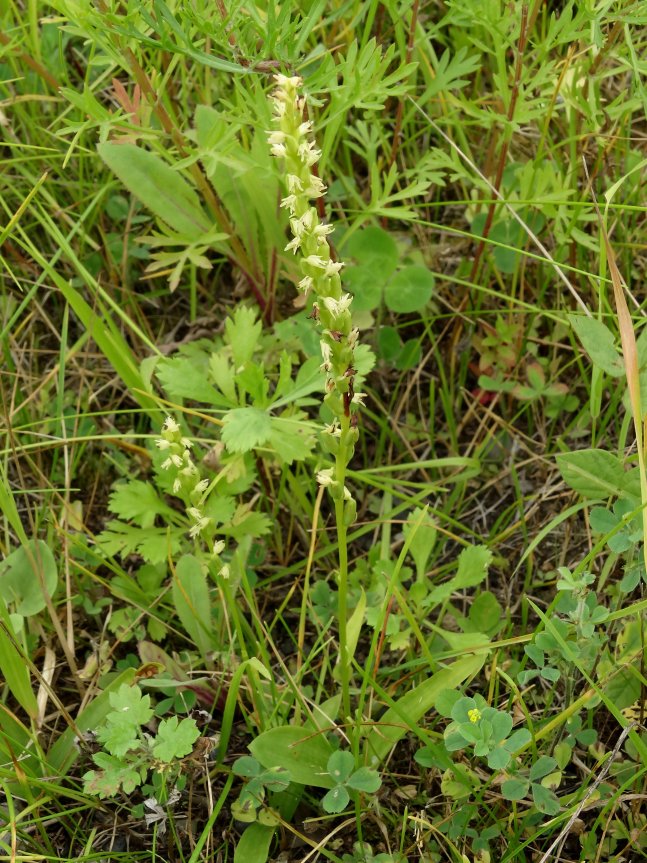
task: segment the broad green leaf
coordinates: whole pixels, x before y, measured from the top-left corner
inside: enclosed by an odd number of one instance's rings
[[[118,794],[121,788],[125,794],[131,794],[138,786],[143,778],[138,771],[129,764],[116,757],[102,752],[94,754],[93,759],[100,769],[99,771],[90,771],[83,775],[84,785],[84,790],[88,793],[97,795],[101,798],[112,797]]]
[[[177,564],[172,586],[172,592],[175,608],[182,624],[188,634],[203,657],[213,648],[213,640],[211,636],[211,601],[206,576],[198,559],[192,555],[187,554],[181,557]]]
[[[402,347],[402,341],[398,332],[393,326],[383,326],[378,330],[377,339],[379,358],[389,363],[394,363],[400,354]]]
[[[346,807],[350,800],[349,793],[343,785],[338,785],[326,793],[322,801],[323,810],[330,814],[336,814],[342,812]]]
[[[410,265],[400,270],[390,279],[385,288],[385,303],[390,310],[399,313],[421,312],[427,305],[433,294],[435,282],[434,276],[426,267],[418,265]]]
[[[366,767],[361,767],[352,774],[346,783],[349,788],[367,793],[374,793],[381,787],[381,779],[378,773],[373,769]]]
[[[273,826],[268,826],[257,823],[252,823],[244,832],[239,840],[234,853],[234,863],[264,863],[268,860],[271,843],[276,828]]]
[[[285,464],[290,464],[296,461],[304,461],[312,452],[316,443],[315,436],[305,421],[307,418],[305,413],[301,412],[293,416],[270,417],[271,429],[269,439],[269,443]]]
[[[479,671],[485,660],[485,655],[480,656],[466,656],[437,672],[400,698],[382,716],[377,725],[368,728],[366,734],[366,748],[372,765],[377,766],[384,760],[393,746],[409,731],[413,729],[421,718],[434,707],[437,698],[443,690],[454,689]]]
[[[489,591],[484,591],[477,596],[471,604],[468,619],[475,631],[483,632],[491,636],[501,628],[505,621],[504,613],[499,603],[494,594]]]
[[[159,724],[157,733],[152,751],[154,756],[162,762],[170,763],[191,753],[195,742],[201,734],[194,719],[186,717],[179,721],[177,716],[172,716],[167,719],[163,719]]]
[[[370,264],[382,273],[383,279],[387,278],[395,269],[398,263],[399,255],[396,242],[390,234],[378,226],[369,226],[353,234],[344,248],[345,257],[354,258],[359,264]]]
[[[529,777],[531,781],[536,782],[554,770],[557,765],[556,759],[550,756],[543,755],[539,757],[537,761],[535,761],[530,770]]]
[[[265,768],[285,767],[294,781],[304,785],[311,785],[324,788],[332,788],[336,783],[328,773],[328,762],[333,750],[323,734],[315,733],[311,730],[292,726],[281,726],[262,733],[248,746],[252,754]]]
[[[570,314],[568,318],[575,332],[592,361],[603,370],[614,377],[622,377],[625,373],[623,359],[615,345],[615,339],[613,334],[603,322],[595,318],[584,315]]]
[[[375,310],[380,307],[385,280],[383,273],[377,264],[367,263],[359,266],[348,266],[344,271],[344,286],[353,296],[353,311],[358,312],[366,312]]]
[[[384,230],[375,226],[370,226],[352,235],[344,250],[345,256],[356,260],[359,265],[347,267],[344,272],[344,286],[354,294],[353,308],[357,311],[369,311],[378,307],[381,303],[383,287],[390,276],[396,269],[399,257],[397,246],[394,239]]]
[[[209,231],[211,226],[194,188],[176,171],[171,168],[158,156],[133,144],[119,144],[107,142],[98,146],[99,155],[132,194],[136,196],[151,212],[174,230],[192,240]]]
[[[355,764],[355,759],[351,752],[344,750],[338,750],[330,756],[327,765],[327,771],[331,776],[335,783],[345,783],[353,771]]]
[[[144,528],[127,524],[118,520],[111,520],[107,524],[105,529],[96,538],[97,543],[105,554],[112,556],[119,554],[124,557],[133,553],[138,553],[148,562],[156,565],[164,563],[170,554],[174,556],[180,551],[182,531],[159,527]]]
[[[525,798],[529,790],[530,784],[527,780],[514,778],[503,782],[501,786],[501,792],[505,800],[519,801]]]
[[[600,449],[586,449],[565,453],[561,453],[556,456],[557,465],[564,480],[570,487],[584,497],[593,498],[605,498],[621,494],[625,487],[625,472],[622,463],[618,457],[608,451]]]
[[[120,724],[114,724],[108,723],[98,728],[96,732],[98,741],[103,744],[106,750],[112,755],[118,758],[122,757],[129,751],[138,747],[141,742],[137,731],[138,725],[126,723]]]
[[[29,540],[27,544],[17,549],[6,557],[0,564],[0,595],[7,605],[11,605],[14,612],[24,617],[36,615],[46,607],[46,600],[42,586],[50,597],[55,593],[58,581],[58,574],[55,559],[47,543],[41,540]]]
[[[36,698],[31,685],[29,668],[15,641],[14,631],[8,610],[0,593],[0,666],[4,680],[11,694],[30,717],[35,718],[38,714],[38,708]]]
[[[272,431],[271,419],[268,413],[253,407],[235,408],[224,415],[221,438],[229,451],[235,453],[244,453],[250,451],[256,447],[264,445],[269,441]]]

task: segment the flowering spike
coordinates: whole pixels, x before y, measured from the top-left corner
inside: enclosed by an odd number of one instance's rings
[[[293,237],[285,248],[299,258],[302,276],[297,288],[305,294],[315,293],[312,317],[321,327],[322,371],[326,372],[325,401],[334,414],[334,421],[326,430],[327,448],[336,458],[336,466],[319,471],[317,481],[327,487],[333,498],[348,504],[348,515],[352,521],[354,510],[350,493],[343,483],[346,468],[358,438],[356,411],[365,394],[353,392],[354,365],[353,354],[358,338],[358,330],[352,327],[351,305],[353,296],[343,292],[340,274],[344,263],[334,260],[328,240],[333,226],[321,221],[312,201],[325,195],[326,186],[313,169],[321,155],[312,137],[312,123],[304,117],[306,101],[300,93],[302,81],[298,76],[275,75],[277,87],[272,96],[275,128],[267,134],[272,154],[283,159],[287,194],[281,201],[281,207],[287,208]]]

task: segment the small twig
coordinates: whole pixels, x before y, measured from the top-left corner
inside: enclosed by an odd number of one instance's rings
[[[618,740],[600,772],[583,798],[578,805],[575,811],[553,842],[538,862],[539,863],[547,863],[551,854],[556,849],[555,859],[558,860],[561,853],[562,848],[566,841],[573,825],[585,807],[587,802],[604,779],[608,773],[624,741],[634,728],[638,726],[638,723],[634,722],[623,729]]]

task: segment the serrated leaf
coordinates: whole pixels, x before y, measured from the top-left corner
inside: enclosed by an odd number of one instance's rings
[[[312,452],[317,441],[311,430],[305,423],[306,415],[301,412],[295,415],[287,417],[270,417],[271,428],[269,442],[272,447],[286,464],[291,464],[295,461],[304,461]]]
[[[156,155],[133,144],[118,144],[107,142],[98,146],[99,155],[132,194],[136,196],[150,211],[175,231],[192,239],[196,239],[210,230],[211,225],[202,208],[199,197],[193,187],[177,172]]]
[[[162,515],[175,516],[175,511],[165,504],[151,483],[139,480],[131,480],[117,485],[109,499],[109,510],[124,519],[133,521],[142,527],[151,527],[154,523],[156,515]]]
[[[221,436],[229,452],[238,453],[248,452],[259,446],[266,444],[270,439],[272,428],[270,417],[268,413],[253,407],[231,409],[223,418],[223,428]]]
[[[122,723],[108,723],[98,728],[96,732],[97,740],[102,743],[109,753],[117,757],[123,757],[127,752],[136,748],[140,745],[141,741],[138,735],[138,726],[128,722]]]
[[[113,797],[122,789],[126,794],[130,794],[141,784],[143,777],[139,772],[130,765],[106,753],[98,753],[93,756],[93,760],[101,769],[97,771],[89,771],[83,776],[84,784],[84,790],[88,793],[97,795],[101,798]]]
[[[272,523],[268,517],[263,513],[253,511],[249,509],[249,505],[242,504],[238,508],[233,518],[229,524],[223,525],[220,531],[223,535],[230,536],[240,542],[245,536],[255,538],[265,535],[271,531]]]
[[[168,763],[185,756],[192,752],[194,743],[200,735],[199,730],[194,719],[190,718],[184,718],[179,722],[177,716],[173,716],[160,722],[152,750],[155,757],[161,761]]]
[[[146,528],[127,524],[118,520],[110,520],[103,531],[96,538],[97,545],[103,553],[109,556],[120,555],[124,557],[137,552],[148,562],[156,565],[164,563],[170,554],[174,556],[180,552],[182,531],[165,528],[150,527]]]
[[[233,316],[227,318],[225,324],[226,341],[231,347],[234,363],[237,368],[251,360],[262,331],[262,323],[256,320],[257,314],[255,309],[241,305],[236,308]]]
[[[154,712],[150,705],[150,695],[142,693],[138,686],[131,686],[123,683],[116,692],[110,693],[109,702],[113,710],[105,717],[108,723],[134,726],[138,728],[150,721]]]
[[[187,399],[223,408],[230,406],[230,401],[208,382],[206,370],[202,371],[194,359],[182,357],[175,357],[170,359],[160,360],[156,369],[156,373],[166,394],[173,400]]]

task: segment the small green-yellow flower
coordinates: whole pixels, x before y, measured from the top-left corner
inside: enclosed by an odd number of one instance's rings
[[[471,723],[477,723],[481,718],[481,711],[477,708],[473,708],[468,711],[468,717]]]

